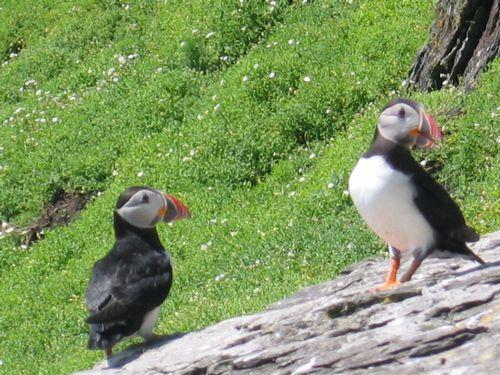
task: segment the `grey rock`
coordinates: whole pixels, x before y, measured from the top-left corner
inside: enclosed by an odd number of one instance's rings
[[[132,347],[99,364],[93,369],[79,374],[272,374],[364,374],[368,369],[371,374],[490,374],[500,374],[500,246],[500,231],[484,237],[472,247],[489,264],[482,266],[460,259],[427,259],[411,281],[393,290],[375,293],[369,290],[383,281],[388,268],[387,259],[369,259],[345,270],[335,280],[304,289],[293,296],[272,305],[262,313],[229,319],[201,330],[180,335],[165,336],[149,344]]]

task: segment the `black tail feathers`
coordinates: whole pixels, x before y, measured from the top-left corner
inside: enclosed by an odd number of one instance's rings
[[[91,324],[88,343],[87,348],[93,350],[107,350],[112,348],[118,342],[125,337],[123,333],[119,332],[124,328],[108,324]]]

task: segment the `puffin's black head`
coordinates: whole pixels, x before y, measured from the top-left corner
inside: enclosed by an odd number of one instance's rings
[[[420,148],[433,148],[437,146],[437,142],[441,141],[443,136],[441,131],[432,117],[426,113],[423,105],[410,99],[397,99],[390,102],[382,111],[379,118],[378,131],[381,136],[396,143],[409,147],[414,145]]]
[[[152,228],[160,221],[170,222],[176,220],[188,218],[191,216],[189,210],[184,204],[174,197],[147,186],[134,186],[128,188],[119,196],[115,210],[116,214],[127,223],[135,227],[142,228]]]

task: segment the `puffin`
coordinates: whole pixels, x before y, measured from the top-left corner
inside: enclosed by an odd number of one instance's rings
[[[118,198],[114,212],[114,226],[115,242],[108,254],[94,264],[91,278],[86,290],[86,305],[89,315],[84,321],[90,325],[88,349],[103,350],[107,357],[111,357],[113,346],[125,338],[140,335],[146,340],[153,339],[153,332],[160,310],[160,305],[166,300],[172,285],[173,277],[171,256],[165,249],[160,240],[156,228],[157,223],[190,218],[190,211],[181,201],[156,189],[146,186],[132,186],[123,191]]]
[[[410,280],[425,258],[430,255],[440,258],[458,256],[482,264],[486,263],[467,246],[467,242],[476,242],[479,238],[477,232],[466,224],[460,209],[444,188],[412,157],[411,148],[432,149],[439,147],[443,135],[434,118],[428,114],[422,104],[410,99],[395,99],[382,109],[371,145],[354,167],[349,178],[349,193],[356,208],[370,229],[387,244],[390,256],[390,270],[384,284],[372,291],[386,290]],[[412,254],[413,259],[407,272],[397,282],[397,275],[402,255]]]

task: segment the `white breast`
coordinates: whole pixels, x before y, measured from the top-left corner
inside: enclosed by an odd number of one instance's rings
[[[361,158],[351,174],[349,181],[349,190],[353,201],[360,214],[372,230],[382,239],[389,244],[403,252],[428,249],[431,245],[434,237],[433,230],[414,204],[414,190],[407,175],[395,170],[386,162],[382,156],[373,156],[369,158]]]
[[[156,325],[160,310],[160,306],[158,306],[146,314],[143,320],[143,322],[139,330],[138,334],[147,340],[152,338],[153,334],[152,332]]]

